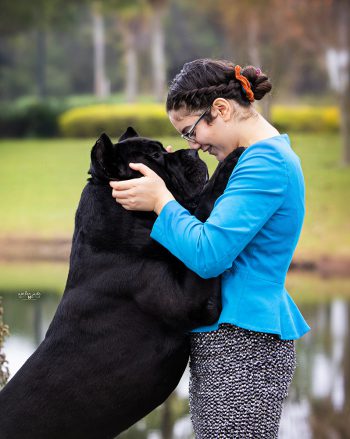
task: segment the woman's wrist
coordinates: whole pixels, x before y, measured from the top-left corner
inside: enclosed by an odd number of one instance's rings
[[[159,215],[164,206],[170,201],[175,199],[171,193],[172,192],[166,191],[159,199],[156,203],[154,208],[154,212],[158,215]]]

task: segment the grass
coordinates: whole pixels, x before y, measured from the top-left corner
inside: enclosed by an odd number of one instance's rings
[[[287,274],[286,283],[286,288],[294,300],[298,304],[311,304],[331,301],[338,298],[350,300],[350,277],[342,278],[338,277],[326,278],[322,278],[318,273],[312,273],[296,271],[292,271]]]
[[[41,262],[35,263],[4,263],[0,264],[0,279],[1,291],[15,294],[27,291],[31,293],[37,292],[44,293],[50,292],[59,295],[63,293],[67,278],[69,268],[68,263],[45,263]],[[288,273],[286,281],[286,288],[297,304],[302,304],[326,302],[330,301],[336,298],[350,299],[350,278],[330,278],[324,279],[317,274],[302,272],[294,272],[292,271]]]
[[[45,292],[52,292],[58,294],[62,294],[63,293],[67,278],[69,266],[68,262],[66,263],[52,263],[40,262],[36,263],[17,262],[13,263],[0,263],[0,280],[1,290],[7,292],[19,293],[27,291],[28,293]]]
[[[0,195],[2,208],[0,237],[5,235],[50,237],[71,236],[73,232],[75,211],[83,188],[86,182],[90,159],[90,151],[96,139],[67,139],[31,140],[0,140]],[[323,254],[330,254],[336,256],[350,256],[350,202],[350,169],[339,167],[340,149],[340,136],[333,134],[326,135],[308,134],[290,134],[293,150],[301,157],[306,186],[306,217],[300,240],[296,252],[297,256],[316,258]],[[176,148],[187,146],[180,138],[160,138],[164,146],[171,144]],[[218,163],[215,158],[201,153],[201,157],[207,162],[211,174]]]
[[[350,168],[340,167],[341,147],[341,140],[339,135],[313,135],[291,135],[292,147],[301,159],[305,181],[306,191],[306,211],[305,220],[299,243],[295,255],[303,255],[312,258],[316,258],[321,255],[350,256],[350,202]]]

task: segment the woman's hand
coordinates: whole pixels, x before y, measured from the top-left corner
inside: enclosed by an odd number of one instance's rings
[[[143,174],[143,177],[124,181],[112,181],[108,184],[113,188],[112,195],[126,210],[149,211],[155,211],[158,215],[167,202],[175,199],[171,193],[167,188],[164,182],[155,172],[145,165],[140,163],[129,163],[129,166],[134,170],[138,171]],[[167,146],[167,151],[170,152]]]

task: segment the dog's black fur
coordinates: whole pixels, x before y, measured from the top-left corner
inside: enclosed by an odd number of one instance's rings
[[[61,301],[42,343],[0,393],[0,439],[111,439],[147,414],[165,400],[177,385],[187,364],[189,353],[189,329],[217,321],[220,311],[220,278],[203,279],[188,269],[177,259],[148,235],[157,216],[152,212],[127,211],[112,198],[108,180],[123,180],[141,176],[128,166],[128,162],[143,162],[161,176],[176,199],[185,207],[203,221],[208,217],[216,199],[222,192],[243,148],[239,148],[220,164],[209,182],[205,185],[207,178],[207,168],[194,151],[186,150],[168,153],[159,142],[140,137],[132,128],[128,129],[114,146],[106,134],[101,135],[91,152],[90,178],[83,191],[76,215],[67,284]]]

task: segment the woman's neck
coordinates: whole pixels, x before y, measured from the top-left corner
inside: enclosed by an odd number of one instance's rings
[[[244,120],[239,123],[239,146],[249,147],[251,145],[257,142],[280,134],[278,130],[266,120],[263,116],[256,112],[257,116]]]

